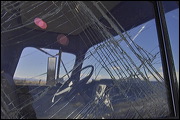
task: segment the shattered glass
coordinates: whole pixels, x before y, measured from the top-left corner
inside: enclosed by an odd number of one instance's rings
[[[74,62],[74,58],[70,61],[60,60],[61,66],[60,74],[53,85],[15,85],[11,88],[6,84],[13,83],[4,79],[8,76],[3,72],[1,83],[1,118],[18,118],[22,119],[27,118],[33,118],[42,119],[46,118],[51,119],[57,119],[61,118],[70,119],[85,119],[89,118],[94,119],[123,119],[121,118],[130,119],[162,118],[169,116],[170,112],[168,102],[167,89],[163,75],[161,59],[154,19],[151,20],[137,26],[135,22],[133,27],[128,30],[124,30],[124,25],[119,23],[102,2],[93,2],[88,6],[86,2],[78,1],[64,1],[60,2],[56,1],[1,1],[1,34],[5,35],[9,33],[25,27],[29,28],[22,33],[12,34],[5,42],[1,43],[1,47],[9,47],[15,45],[25,45],[27,42],[30,47],[33,43],[29,40],[33,38],[40,38],[45,39],[44,35],[49,32],[66,33],[65,37],[60,38],[59,43],[56,41],[50,44],[45,40],[46,46],[42,46],[38,49],[49,57],[56,57],[60,54],[59,50],[52,53],[45,49],[53,44],[61,44],[65,46],[71,43],[70,35],[75,35],[79,36],[80,40],[86,45],[87,51],[80,55],[85,56],[77,62]],[[43,31],[32,36],[30,33],[36,30]],[[72,62],[71,69],[68,68],[68,62]],[[103,18],[109,26],[104,25],[102,21]],[[144,34],[148,34],[153,37],[146,38]],[[79,77],[70,77],[77,74],[79,74]],[[26,55],[29,56],[37,52],[33,52]],[[144,2],[152,7],[150,2]],[[43,73],[43,70],[41,75],[47,75],[47,72]],[[112,29],[116,35],[111,34]],[[152,33],[149,33],[150,30],[156,31]],[[24,35],[27,39],[21,39]],[[34,22],[37,17],[39,21]],[[20,38],[19,42],[14,40]],[[19,22],[23,24],[17,24],[16,22]],[[124,12],[129,9],[125,8]],[[151,8],[150,12],[154,12]],[[102,18],[98,18],[100,14]],[[69,27],[65,27],[68,23]],[[62,49],[62,53],[66,53]],[[78,67],[82,67],[77,71]],[[33,77],[38,79],[38,76]],[[20,59],[24,57],[21,55]]]

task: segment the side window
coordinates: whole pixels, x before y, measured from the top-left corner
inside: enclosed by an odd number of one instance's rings
[[[50,55],[46,54],[35,48],[29,47],[28,47],[24,49],[22,53],[19,61],[13,78],[14,78],[15,83],[18,85],[46,85],[47,73],[47,71],[48,57],[52,57]],[[62,52],[61,58],[62,60],[60,64],[60,70],[59,77],[63,77],[64,75],[64,80],[66,80],[67,79],[66,70],[69,71],[72,69],[74,64],[75,59],[75,55],[67,53]],[[57,54],[60,52],[58,50],[50,49],[46,49],[42,48],[42,50],[56,57],[58,61],[58,56]],[[57,76],[57,68],[58,62],[56,62],[56,70],[55,79]],[[64,67],[62,64],[63,61]],[[72,61],[73,59],[74,61]]]
[[[178,8],[169,12],[165,13],[165,16],[167,27],[169,34],[170,42],[172,50],[172,51],[174,62],[176,73],[178,85],[179,88],[179,9],[178,5],[175,1],[171,1],[171,2],[168,3],[174,4],[173,5],[178,7]],[[163,6],[165,10],[165,12],[168,8],[165,4],[164,2]]]

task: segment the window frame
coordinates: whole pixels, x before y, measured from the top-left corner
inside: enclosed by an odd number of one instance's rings
[[[170,112],[170,116],[168,117],[175,117],[179,118],[179,98],[178,85],[175,70],[174,62],[172,54],[172,52],[169,35],[168,33],[164,10],[162,1],[155,1],[153,2],[155,18],[156,26],[158,37],[158,39],[160,51],[162,63],[163,74],[165,79],[165,83],[167,87],[167,92],[169,99],[168,99],[169,104],[168,104],[171,111]]]

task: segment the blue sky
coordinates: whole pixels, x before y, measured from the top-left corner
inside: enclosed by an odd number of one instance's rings
[[[168,29],[169,34],[172,48],[173,54],[174,59],[176,68],[179,69],[179,9],[175,10],[166,14],[166,17]]]
[[[174,62],[176,70],[176,74],[178,78],[177,78],[179,82],[179,8],[177,9],[172,11],[166,14],[167,25],[170,39],[171,43],[172,50],[174,59]]]
[[[49,56],[41,52],[34,48],[27,48],[25,49],[24,49],[19,63],[16,71],[14,77],[23,78],[30,78],[36,76],[40,74],[46,73],[47,69],[47,61]],[[156,28],[154,20],[152,20],[128,31],[128,32],[131,37],[135,37],[135,42],[139,45],[146,49],[146,50],[150,52],[151,50],[152,54],[155,54],[158,50],[159,52],[158,45],[157,36],[156,32]],[[174,60],[176,71],[177,76],[179,81],[179,9],[176,9],[166,14],[166,17],[169,34],[171,43]],[[66,66],[68,70],[72,69],[75,57],[74,55],[70,54],[63,53],[62,58],[64,62],[67,66]],[[162,74],[162,68],[161,64],[157,64],[156,66],[155,64],[156,69]],[[48,52],[52,54],[53,55],[57,54],[59,52],[56,50],[45,50]],[[102,69],[100,77],[108,77],[106,72]],[[130,55],[131,53],[125,44],[125,43],[121,42],[122,46],[124,43],[124,48]],[[35,78],[40,79],[46,79],[46,74]],[[61,64],[61,72],[60,76],[63,76],[65,73]],[[84,66],[88,64],[90,61],[92,64],[92,59],[88,59],[90,60],[85,61]],[[141,31],[139,35],[136,34],[140,31]],[[96,70],[98,71],[100,68]],[[135,57],[132,58],[136,59]]]

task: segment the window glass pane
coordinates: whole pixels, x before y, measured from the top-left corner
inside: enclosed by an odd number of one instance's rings
[[[163,5],[164,9],[167,10],[168,8],[168,6],[164,4],[166,3],[171,4],[169,5],[178,7],[176,9],[166,13],[165,16],[167,26],[169,34],[170,42],[172,50],[173,57],[174,61],[175,69],[176,69],[176,73],[178,84],[179,87],[179,9],[178,2],[172,1],[165,1]]]
[[[48,57],[52,57],[48,55],[35,48],[29,47],[28,47],[24,49],[21,55],[17,68],[15,72],[14,79],[16,84],[20,84],[37,85],[46,85],[47,75],[47,71]],[[72,70],[75,62],[75,55],[67,53],[62,52],[61,58],[62,60],[60,63],[60,71],[59,75],[60,79],[62,76],[64,81],[65,79],[65,82],[68,78],[66,74],[66,70],[68,72]],[[60,51],[51,49],[47,49],[41,48],[46,52],[47,52],[52,55],[56,55],[58,61],[58,58],[57,53]],[[56,66],[59,65],[58,64],[57,60],[56,62]],[[55,77],[55,79],[57,75],[57,71]],[[69,74],[70,77],[71,73],[71,71]],[[56,67],[56,71],[58,68]],[[64,67],[63,65],[64,63]]]
[[[52,57],[48,55],[35,48],[29,47],[28,47],[24,49],[21,55],[20,59],[18,63],[17,68],[14,75],[14,79],[17,84],[33,84],[44,85],[46,84],[47,72],[47,67],[48,57]],[[42,49],[43,50],[53,55],[56,55],[58,52],[58,50]]]
[[[152,2],[146,1],[32,1],[18,2],[20,1],[10,2],[6,1],[2,3],[1,16],[3,22],[1,23],[3,40],[1,44],[4,58],[2,64],[7,67],[6,71],[10,73],[14,73],[15,66],[18,64],[15,73],[13,77],[16,84],[10,85],[8,81],[11,76],[3,78],[1,85],[1,103],[3,104],[1,108],[2,118],[11,118],[30,119],[34,118],[41,119],[67,119],[71,118],[76,119],[145,119],[164,118],[169,117],[171,112],[167,86],[165,84],[166,80],[162,68],[162,64],[156,26],[154,16],[154,7]],[[175,58],[176,71],[179,72],[177,65],[179,65],[178,51],[177,40],[179,39],[178,22],[175,14],[179,14],[176,7],[170,7],[169,4],[165,4],[168,6],[166,16],[168,23],[168,27],[172,41],[173,55]],[[47,76],[48,58],[53,56],[56,58],[56,71],[55,76],[49,78],[55,78],[52,84],[47,85]],[[16,61],[20,52],[22,48],[23,50],[18,63]],[[61,55],[60,66],[58,66],[58,56]],[[40,45],[42,48],[36,50]],[[15,58],[9,61],[8,58]],[[59,47],[61,50],[59,54]]]
[[[132,110],[134,107],[137,112],[137,118],[142,117],[148,117],[152,118],[157,117],[164,117],[169,115],[170,113],[168,102],[167,88],[165,86],[165,81],[162,68],[162,64],[157,33],[155,19],[152,19],[140,25],[136,26],[136,24],[132,25],[133,27],[129,30],[111,38],[106,37],[106,35],[102,36],[107,40],[103,42],[91,47],[86,54],[85,60],[82,66],[92,65],[96,68],[92,77],[92,82],[97,81],[113,81],[115,85],[112,89],[111,93],[116,96],[116,92],[113,92],[117,85],[117,89],[122,96],[118,98],[112,97],[112,104],[116,105],[113,101],[119,102],[119,104],[131,101],[126,107],[130,109],[129,114],[133,114]],[[117,29],[112,25],[114,25],[111,20],[105,19],[110,24],[112,24],[111,28]],[[119,117],[125,117],[129,118],[131,116],[124,116],[121,111]],[[147,11],[153,13],[153,5],[152,8]],[[128,12],[129,8],[125,8],[123,12]],[[146,6],[151,5],[151,4],[145,1]],[[145,18],[138,18],[139,22]],[[144,112],[142,116],[138,111]],[[141,109],[137,109],[138,106],[143,108]],[[145,6],[140,6],[139,10],[142,8]],[[113,109],[118,109],[118,105]],[[120,104],[121,109],[125,109]],[[98,34],[96,37],[99,38]],[[116,32],[121,32],[117,30]],[[124,114],[129,111],[124,112]],[[117,24],[113,21],[117,26]],[[112,17],[109,18],[113,19]],[[97,94],[98,96],[98,89]]]

